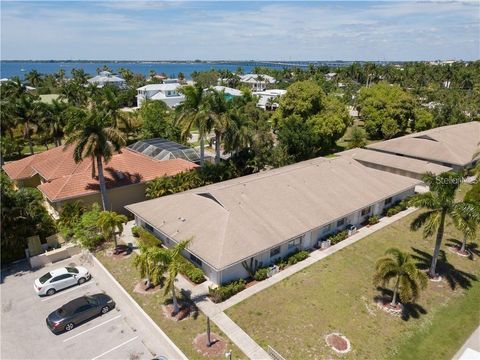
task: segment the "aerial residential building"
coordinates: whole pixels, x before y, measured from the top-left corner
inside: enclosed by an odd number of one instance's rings
[[[117,76],[107,71],[101,71],[98,75],[91,78],[87,80],[90,84],[93,84],[100,88],[101,88],[107,85],[114,86],[119,88],[123,88],[127,85],[124,79]]]
[[[252,91],[262,91],[266,90],[268,86],[275,83],[277,81],[272,76],[260,74],[246,74],[240,76],[240,82],[245,85],[246,85],[251,88]]]
[[[92,178],[92,159],[84,160],[77,164],[73,159],[73,147],[60,146],[47,151],[5,164],[2,168],[18,187],[36,187],[43,193],[46,204],[52,214],[57,215],[61,209],[66,203],[79,200],[86,206],[90,205],[95,202],[101,203],[98,175]],[[123,148],[121,152],[114,154],[109,162],[104,164],[104,172],[107,189],[107,194],[113,211],[125,213],[125,205],[136,202],[145,200],[145,192],[146,182],[162,176],[169,176],[196,168],[196,164],[181,158],[170,159],[161,161],[139,153],[128,148]]]
[[[480,140],[480,122],[473,121],[465,123],[436,128],[417,133],[411,134],[397,138],[368,145],[367,149],[390,154],[428,161],[437,164],[454,169],[456,171],[465,169],[475,166],[477,159],[471,158],[478,148]]]
[[[287,93],[287,90],[279,89],[271,89],[263,91],[257,92],[252,92],[253,95],[258,97],[257,107],[259,107],[265,110],[273,110],[279,107],[278,100],[279,102],[279,98]]]
[[[137,89],[137,106],[140,108],[144,100],[157,100],[162,101],[171,108],[173,108],[181,104],[185,100],[185,96],[178,91],[182,85],[175,79],[167,79],[161,84],[149,84],[141,87]]]
[[[218,284],[249,276],[243,264],[256,261],[259,266],[268,266],[280,258],[295,251],[315,247],[321,239],[352,224],[357,226],[373,215],[381,214],[383,210],[395,202],[413,194],[418,180],[369,168],[354,160],[340,157],[336,158],[319,158],[219,183],[177,194],[126,206],[135,216],[137,225],[144,227],[162,240],[169,247],[185,239],[192,239],[184,255],[205,272],[211,282]]]
[[[223,92],[228,100],[232,99],[234,97],[238,97],[243,95],[242,91],[241,91],[237,89],[224,86],[216,85],[218,86],[212,86],[211,89],[213,89],[219,92]],[[203,89],[206,91],[210,90],[209,89],[208,87],[207,89]]]

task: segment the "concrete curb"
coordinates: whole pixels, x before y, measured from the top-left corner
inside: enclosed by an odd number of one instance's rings
[[[93,259],[96,265],[106,272],[107,276],[111,279],[113,283],[117,285],[121,291],[133,304],[142,314],[150,323],[167,341],[181,356],[181,360],[189,360],[185,355],[178,347],[165,333],[148,315],[140,306],[122,286],[114,277],[92,253],[91,254]]]

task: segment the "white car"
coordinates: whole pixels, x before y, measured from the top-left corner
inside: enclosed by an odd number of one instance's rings
[[[34,284],[34,288],[38,295],[41,296],[45,295],[49,296],[54,294],[58,291],[74,285],[81,285],[91,278],[91,276],[86,268],[79,266],[75,267],[65,267],[53,270],[47,273],[38,279],[35,280]]]

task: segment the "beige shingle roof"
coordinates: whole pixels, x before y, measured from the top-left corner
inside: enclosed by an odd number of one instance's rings
[[[480,141],[480,122],[468,122],[468,123],[446,126],[425,131],[373,144],[367,146],[366,148],[410,156],[426,160],[452,164],[460,166],[464,166],[470,163]]]
[[[391,168],[393,169],[404,170],[417,174],[423,174],[427,172],[431,172],[435,174],[438,174],[452,170],[451,168],[424,160],[415,159],[367,149],[357,148],[345,151],[335,154],[337,155],[350,158],[358,161],[362,163],[375,164]]]
[[[343,217],[369,205],[415,186],[420,181],[368,168],[353,160],[338,157],[330,159],[319,158],[285,167],[223,182],[186,192],[126,206],[126,208],[177,241],[193,237],[189,250],[216,269],[221,269],[266,250],[294,237]]]

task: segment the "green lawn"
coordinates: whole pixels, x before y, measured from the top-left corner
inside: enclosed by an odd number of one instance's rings
[[[341,332],[350,339],[353,351],[340,357],[347,359],[450,359],[480,323],[480,282],[472,279],[480,274],[477,256],[474,261],[456,256],[443,246],[446,258],[451,267],[444,266],[452,281],[453,290],[447,280],[440,283],[429,282],[428,289],[422,294],[417,306],[412,306],[408,319],[403,320],[387,314],[374,305],[373,298],[381,293],[372,285],[372,277],[375,261],[390,247],[397,247],[427,259],[433,248],[433,240],[424,240],[420,232],[410,232],[409,225],[415,213],[389,226],[313,265],[237,305],[227,311],[228,315],[263,347],[270,345],[288,359],[338,358],[325,344],[324,336],[332,332]],[[460,239],[459,233],[448,223],[445,239]],[[462,193],[467,189],[463,186]]]
[[[95,255],[109,271],[146,312],[185,354],[190,359],[207,359],[198,353],[192,346],[192,342],[197,335],[206,331],[206,317],[200,312],[196,319],[190,318],[177,322],[167,319],[164,315],[161,307],[164,302],[165,298],[162,290],[154,294],[144,295],[139,294],[132,291],[135,285],[140,279],[138,273],[132,265],[132,258],[115,260],[110,257],[105,256],[103,251],[98,251]],[[229,342],[228,349],[233,350],[233,359],[246,359],[246,356],[211,322],[213,332],[217,333]],[[225,359],[223,355],[216,359]]]

